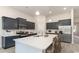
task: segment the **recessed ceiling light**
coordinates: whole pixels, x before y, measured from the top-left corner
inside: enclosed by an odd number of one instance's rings
[[[40,12],[38,11],[37,10],[35,14],[37,15],[40,15]]]
[[[52,19],[49,19],[48,22],[52,22]]]
[[[49,11],[49,14],[53,13],[51,12],[53,11]]]
[[[65,10],[68,8],[63,8]]]

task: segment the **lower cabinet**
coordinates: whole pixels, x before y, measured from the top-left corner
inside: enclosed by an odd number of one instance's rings
[[[3,37],[2,35],[2,48],[6,49],[7,48],[15,46],[15,41],[13,39],[19,38],[19,36],[13,36]]]
[[[29,34],[26,36],[8,36],[6,37],[2,36],[2,48],[7,49],[5,48],[9,48],[15,46],[15,42],[14,39],[19,38],[27,37],[30,36],[37,35],[37,33],[32,33],[34,34]]]
[[[70,34],[62,34],[60,35],[59,35],[61,39],[62,43],[63,42],[71,43],[72,41],[72,35]]]

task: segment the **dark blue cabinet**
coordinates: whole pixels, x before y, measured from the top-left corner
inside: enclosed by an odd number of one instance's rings
[[[34,22],[26,21],[26,19],[22,18],[16,18],[18,21],[18,28],[21,29],[35,29],[35,23]]]
[[[35,23],[27,21],[26,24],[26,29],[35,29]]]
[[[18,28],[21,29],[26,29],[26,19],[22,18],[16,18],[18,23]]]
[[[35,29],[35,23],[34,22],[26,21],[26,19],[22,18],[19,17],[15,19],[10,17],[6,17],[4,15],[2,18],[2,25],[3,29],[7,29],[5,30],[13,29],[11,30],[16,29]]]
[[[2,35],[2,48],[7,48],[15,46],[15,41],[12,39],[21,38],[18,36],[11,36],[3,37]]]
[[[58,26],[70,26],[71,24],[71,19],[63,19],[65,20],[61,20],[57,22],[54,22],[46,23],[46,29],[58,29]]]
[[[3,29],[17,29],[17,20],[13,18],[3,16],[2,19],[2,25]]]
[[[59,37],[60,37],[62,42],[64,42],[71,43],[72,41],[72,35],[70,34],[60,34]]]
[[[46,23],[46,29],[58,29],[58,22],[49,22],[51,23]]]
[[[65,25],[63,26],[71,25],[71,19],[64,19],[66,20],[61,20],[59,21],[59,25],[61,26]]]

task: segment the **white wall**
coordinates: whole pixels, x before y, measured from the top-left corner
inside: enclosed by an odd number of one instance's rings
[[[1,7],[0,5],[0,18],[2,16],[6,16],[15,18],[18,17],[22,17],[30,21],[34,21],[33,17],[30,16],[22,12],[15,9],[11,7]]]
[[[74,44],[79,44],[79,11],[78,10],[74,10],[74,26],[73,31],[74,29],[73,35],[74,33],[73,38]]]
[[[29,21],[35,22],[35,21],[33,17],[21,12],[22,11],[19,11],[10,7],[8,7],[2,6],[4,7],[0,6],[0,47],[2,46],[1,43],[2,44],[1,40],[1,36],[9,36],[16,35],[16,31],[19,31],[17,30],[9,30],[12,32],[7,32],[4,30],[2,30],[1,25],[2,27],[1,17],[4,16],[15,18],[20,17],[27,19]],[[22,30],[25,31],[31,31],[29,32],[33,31],[32,32],[35,30]]]
[[[44,34],[46,31],[46,17],[44,16],[37,16],[35,17],[36,23],[36,32],[40,34]]]
[[[74,25],[76,25],[76,27],[77,28],[73,29],[77,31],[74,31],[74,35],[75,34],[79,36],[79,12],[76,12],[76,10],[74,10]]]
[[[62,13],[64,14],[53,15],[55,16],[50,16],[46,18],[46,22],[50,22],[47,20],[51,19],[53,21],[51,22],[56,22],[60,20],[66,19],[70,19],[71,17],[71,13]]]

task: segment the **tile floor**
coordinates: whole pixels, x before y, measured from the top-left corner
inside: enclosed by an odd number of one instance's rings
[[[62,47],[62,49],[61,53],[79,53],[79,44],[75,44],[65,43],[61,43]],[[10,47],[12,48],[4,49],[0,49],[0,53],[15,53],[15,47]]]
[[[79,44],[75,44],[65,43],[60,44],[62,45],[62,48],[61,53],[79,53]]]
[[[1,53],[15,53],[15,47],[13,47],[6,49],[2,49],[1,47],[0,52]]]

